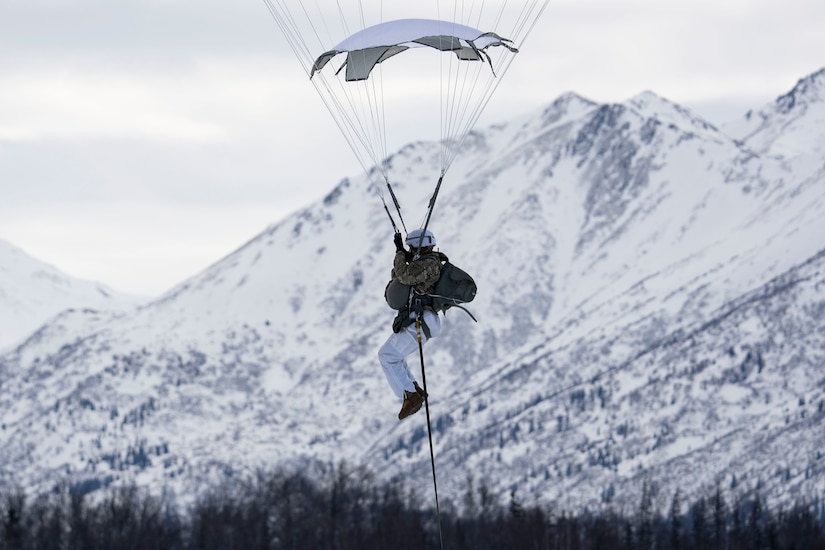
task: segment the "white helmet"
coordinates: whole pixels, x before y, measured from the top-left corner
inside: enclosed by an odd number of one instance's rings
[[[424,233],[422,240],[422,229],[415,229],[408,234],[405,241],[407,245],[417,248],[432,247],[436,245],[436,240],[434,234],[428,230]]]

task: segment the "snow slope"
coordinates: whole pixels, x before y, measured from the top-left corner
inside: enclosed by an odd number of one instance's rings
[[[107,309],[117,310],[131,309],[145,299],[116,292],[101,284],[72,278],[59,270],[32,257],[6,241],[0,240],[0,351],[11,346],[37,329],[49,319],[65,309],[76,308]]]

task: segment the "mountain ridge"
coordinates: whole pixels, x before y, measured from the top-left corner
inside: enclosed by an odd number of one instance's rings
[[[760,109],[756,113],[752,110],[747,112],[743,120],[735,121],[725,125],[724,130],[730,135],[749,145],[753,150],[760,154],[768,153],[786,158],[791,158],[806,154],[820,159],[825,152],[825,138],[815,132],[807,132],[806,128],[825,122],[825,67],[799,80],[792,90],[776,99],[773,103]],[[801,119],[808,119],[801,128],[796,128],[796,122]],[[814,162],[814,169],[822,164]]]
[[[818,402],[819,394],[799,382],[816,375],[817,349],[823,349],[817,287],[821,278],[825,170],[811,162],[817,151],[791,156],[756,151],[748,140],[736,140],[677,105],[646,91],[621,104],[598,105],[569,92],[535,113],[472,133],[454,165],[437,204],[433,228],[451,258],[476,277],[480,293],[471,306],[481,324],[450,311],[444,334],[425,346],[437,458],[446,494],[458,494],[468,472],[483,478],[502,499],[513,489],[541,501],[580,507],[636,502],[640,478],[671,492],[676,482],[666,476],[668,463],[690,472],[682,494],[697,495],[714,483],[767,484],[770,500],[788,501],[788,487],[775,484],[768,457],[752,461],[739,449],[782,438],[782,408],[795,401]],[[46,488],[59,477],[94,487],[132,482],[168,486],[189,497],[200,484],[282,461],[367,461],[385,478],[429,474],[429,458],[421,418],[399,423],[375,354],[388,333],[392,313],[380,302],[393,249],[385,213],[374,196],[382,191],[362,177],[342,180],[324,199],[275,224],[230,255],[135,311],[111,320],[95,312],[74,311],[54,320],[39,336],[0,357],[0,404],[5,410],[0,452],[17,470],[0,475],[0,482]],[[438,144],[414,143],[393,154],[394,188],[407,212],[424,212]],[[762,318],[747,296],[804,270],[808,278],[763,302],[771,314]],[[795,310],[806,320],[782,346],[770,340],[771,328],[785,330]],[[786,461],[792,471],[812,470],[817,460],[797,454]],[[769,437],[753,432],[747,422],[770,412]],[[822,476],[785,476],[809,491],[822,486]],[[691,465],[697,452],[716,467],[711,473]],[[810,433],[796,448],[807,453],[822,440]],[[781,359],[789,349],[791,357],[811,355],[793,368]],[[821,135],[816,116],[807,127],[803,116],[796,126]],[[763,134],[783,137],[768,123]],[[793,385],[777,383],[793,371]]]

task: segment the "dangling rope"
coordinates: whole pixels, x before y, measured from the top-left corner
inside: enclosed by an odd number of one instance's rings
[[[440,546],[442,550],[444,547],[437,485],[435,461],[428,398],[427,386],[425,372],[424,364],[423,345],[421,335],[421,326],[420,315],[417,313],[415,321],[420,357],[425,408],[431,461],[436,508]]]

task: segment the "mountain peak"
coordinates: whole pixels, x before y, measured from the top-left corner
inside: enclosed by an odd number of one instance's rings
[[[825,68],[824,68],[799,80],[792,90],[786,94],[779,97],[775,100],[775,107],[777,112],[785,114],[805,103],[825,101]]]
[[[647,118],[655,118],[663,122],[682,127],[688,126],[694,130],[709,131],[716,131],[715,127],[688,109],[650,91],[646,90],[626,101],[624,105],[635,110]]]
[[[750,148],[758,153],[786,157],[811,156],[819,159],[825,152],[825,135],[819,130],[825,123],[825,67],[799,80],[791,90],[757,112],[749,111],[742,120],[725,125],[725,131],[731,136],[742,141]]]
[[[549,105],[542,110],[540,115],[536,118],[546,125],[555,123],[565,118],[575,118],[598,106],[597,103],[571,91],[563,93],[559,96]]]
[[[560,106],[563,105],[568,107],[571,106],[581,106],[589,108],[596,106],[597,103],[572,91],[568,91],[562,94],[551,104]]]
[[[0,238],[0,311],[5,312],[0,317],[0,349],[13,344],[21,338],[27,336],[48,320],[65,309],[76,308],[109,309],[129,309],[139,304],[143,299],[118,293],[99,283],[73,278],[58,269],[31,256],[21,249]]]

